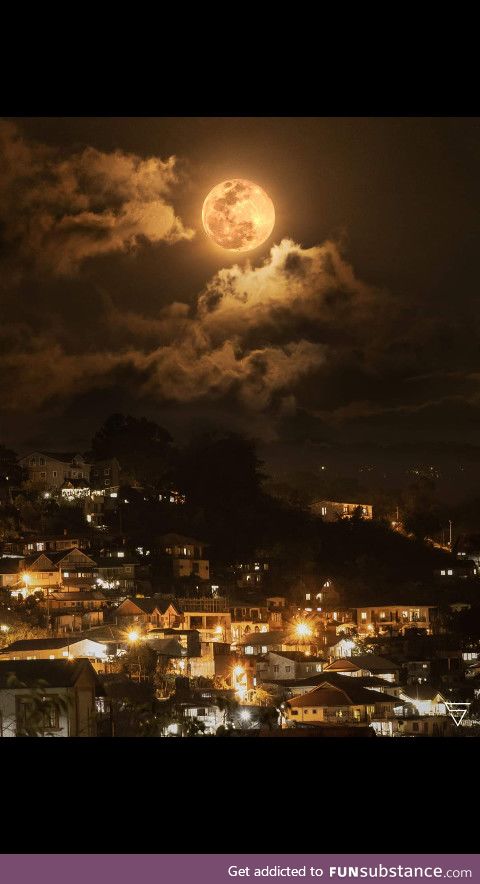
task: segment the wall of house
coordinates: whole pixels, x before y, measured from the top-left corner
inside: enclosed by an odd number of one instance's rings
[[[287,709],[286,716],[289,721],[293,722],[301,722],[331,724],[337,724],[345,722],[353,724],[367,721],[374,713],[374,706],[356,705],[350,706],[332,706],[324,707],[320,706],[304,707],[298,707],[295,709]]]
[[[371,634],[376,631],[386,631],[391,629],[397,633],[412,627],[425,629],[429,632],[431,627],[428,606],[391,605],[393,606],[381,606],[357,608],[357,627],[360,635]]]

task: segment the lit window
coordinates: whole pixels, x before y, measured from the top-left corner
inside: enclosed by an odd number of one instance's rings
[[[367,612],[361,612],[361,621],[364,622],[367,620]]]
[[[454,570],[450,569],[448,571],[448,576],[452,576],[453,575],[453,571]]]
[[[64,577],[67,578],[69,578],[70,575],[68,571],[67,573],[65,570],[64,575]]]
[[[49,655],[49,659],[52,660],[56,659],[55,658],[54,655]]]
[[[322,516],[325,516],[327,513],[327,508],[324,506],[321,507],[321,512]]]
[[[440,572],[441,576],[445,576],[446,573],[445,570],[441,570]]]
[[[311,597],[311,594],[309,593],[307,593],[305,597],[307,601],[310,601]]]

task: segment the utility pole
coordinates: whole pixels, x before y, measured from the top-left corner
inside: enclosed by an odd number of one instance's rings
[[[452,520],[449,520],[449,542],[450,550],[452,547]]]

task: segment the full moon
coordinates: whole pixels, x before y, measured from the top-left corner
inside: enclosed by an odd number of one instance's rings
[[[258,185],[247,180],[234,178],[222,182],[214,187],[208,194],[203,204],[202,217],[204,228],[208,236],[221,247],[238,252],[249,251],[262,245],[269,238],[275,223],[275,209],[272,201],[266,192]]]

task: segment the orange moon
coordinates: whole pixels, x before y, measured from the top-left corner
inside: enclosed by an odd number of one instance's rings
[[[271,234],[275,223],[275,209],[272,201],[266,192],[258,185],[247,180],[234,178],[222,182],[214,187],[208,194],[203,204],[202,219],[205,231],[214,242],[225,249],[238,252],[253,250],[263,244]]]

